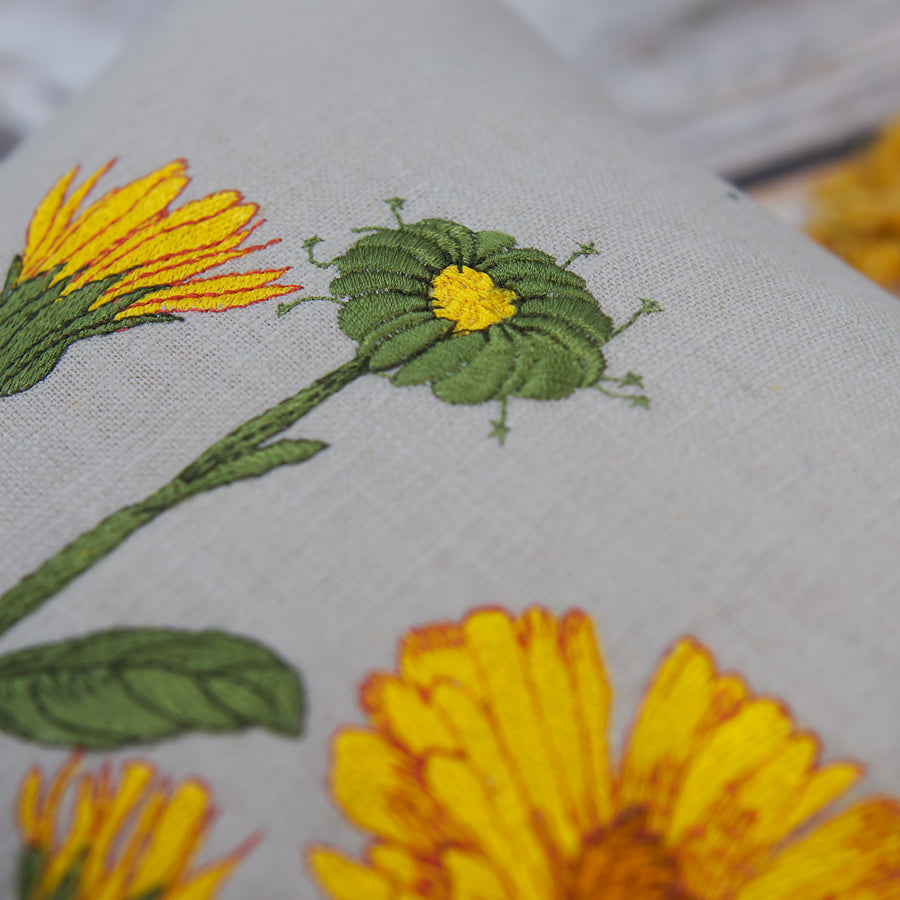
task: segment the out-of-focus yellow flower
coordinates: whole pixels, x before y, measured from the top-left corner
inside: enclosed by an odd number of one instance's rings
[[[27,231],[20,282],[62,265],[56,280],[69,277],[62,298],[88,283],[121,275],[92,305],[92,310],[138,288],[164,285],[118,313],[118,318],[164,311],[219,310],[242,306],[297,291],[300,286],[274,283],[290,268],[227,274],[201,279],[197,275],[276,243],[277,239],[261,245],[241,246],[261,222],[250,224],[258,211],[257,204],[244,202],[239,191],[219,191],[170,211],[169,207],[189,184],[186,161],[180,158],[120,188],[112,189],[79,212],[84,200],[115,160],[96,171],[76,189],[70,190],[79,170],[77,166],[60,178],[37,207]]]
[[[900,119],[886,127],[871,146],[846,163],[836,166],[813,187],[811,198],[812,208],[808,230],[811,236],[881,285],[892,288],[900,287]]]
[[[815,736],[797,729],[789,713],[778,700],[754,695],[740,677],[719,672],[710,653],[693,639],[680,640],[663,660],[646,694],[618,766],[611,763],[608,734],[612,691],[590,618],[577,610],[561,617],[534,607],[517,619],[503,610],[478,610],[459,623],[445,623],[411,631],[401,645],[398,673],[374,673],[364,684],[360,696],[371,725],[344,729],[335,738],[330,786],[335,803],[371,838],[362,862],[326,846],[309,852],[310,867],[326,894],[338,900],[825,900],[897,900],[900,896],[900,805],[892,798],[872,798],[822,822],[816,816],[859,779],[860,767],[845,761],[821,766]]]
[[[23,844],[19,900],[211,900],[256,841],[252,839],[224,858],[199,868],[193,865],[210,829],[214,815],[210,790],[193,778],[174,785],[160,778],[155,768],[144,761],[125,762],[116,781],[107,763],[96,773],[80,773],[81,758],[75,754],[48,783],[40,767],[34,767],[21,784],[17,820]],[[63,821],[63,809],[70,809],[67,825]]]

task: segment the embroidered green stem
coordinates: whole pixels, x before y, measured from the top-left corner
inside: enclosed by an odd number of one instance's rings
[[[36,610],[79,575],[104,558],[130,535],[165,511],[197,495],[238,480],[261,476],[275,467],[307,461],[329,445],[319,441],[284,439],[266,444],[327,399],[366,373],[369,367],[367,357],[357,356],[260,415],[243,424],[212,445],[166,485],[143,500],[119,510],[69,544],[0,597],[0,635]]]

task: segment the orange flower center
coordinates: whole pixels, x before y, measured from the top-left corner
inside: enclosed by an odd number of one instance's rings
[[[623,818],[590,840],[574,868],[571,889],[568,900],[692,900],[679,887],[677,864],[673,854],[664,846],[658,837],[644,830],[643,815],[627,814]]]

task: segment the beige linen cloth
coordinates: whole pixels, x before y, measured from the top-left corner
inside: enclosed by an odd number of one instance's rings
[[[600,251],[573,264],[606,313],[620,324],[647,298],[661,306],[607,346],[609,372],[641,374],[649,410],[584,389],[559,402],[510,399],[505,444],[487,438],[499,405],[450,406],[423,387],[400,387],[368,375],[314,411],[290,433],[330,444],[315,460],[213,491],[171,510],[136,534],[3,639],[3,651],[116,625],[225,628],[270,644],[303,670],[311,708],[305,736],[297,742],[254,730],[237,736],[193,735],[139,751],[176,776],[198,771],[216,788],[219,846],[231,846],[257,827],[267,838],[229,883],[223,898],[312,896],[299,851],[309,841],[358,842],[324,790],[329,737],[340,724],[359,720],[355,689],[368,671],[392,667],[397,639],[414,625],[459,617],[477,605],[582,607],[597,623],[616,683],[619,734],[660,654],[680,634],[693,633],[761,691],[787,697],[800,721],[820,734],[831,757],[853,756],[869,763],[868,790],[893,790],[900,782],[900,566],[900,305],[713,176],[691,168],[623,122],[505,9],[474,0],[329,0],[188,0],[124,55],[104,77],[0,168],[0,261],[19,253],[30,215],[53,181],[77,162],[87,171],[118,155],[112,183],[121,184],[180,156],[190,161],[189,198],[232,186],[261,206],[263,239],[283,238],[253,261],[258,268],[294,267],[286,277],[312,295],[326,294],[331,274],[309,264],[302,241],[317,233],[322,260],[347,250],[355,227],[393,223],[384,198],[403,197],[407,222],[434,216],[507,233],[562,260],[587,241]],[[159,487],[225,432],[351,358],[355,346],[337,327],[333,305],[312,302],[279,319],[270,303],[78,342],[43,383],[0,402],[0,582],[5,589],[104,516]],[[0,736],[0,885],[10,882],[18,843],[10,816],[19,779],[32,762],[56,767],[66,754]]]

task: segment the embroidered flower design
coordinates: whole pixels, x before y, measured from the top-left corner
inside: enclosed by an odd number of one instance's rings
[[[825,820],[818,814],[859,779],[860,767],[847,762],[820,764],[816,737],[797,728],[789,712],[775,699],[754,695],[741,677],[719,672],[710,653],[693,639],[680,640],[662,661],[646,693],[618,766],[611,763],[608,733],[612,691],[590,619],[578,610],[560,617],[534,607],[516,619],[503,610],[477,610],[462,621],[412,630],[401,643],[398,672],[371,674],[360,692],[369,727],[343,729],[334,740],[330,787],[336,804],[370,839],[362,862],[324,845],[311,849],[308,864],[326,894],[339,900],[452,900],[807,900],[900,898],[900,805],[892,798],[869,798]]]
[[[359,355],[366,358],[372,372],[393,371],[392,382],[403,386],[428,384],[439,399],[456,404],[476,404],[498,399],[503,407],[492,434],[502,440],[506,435],[505,412],[509,396],[548,401],[567,397],[579,388],[596,387],[611,395],[602,383],[611,381],[622,387],[642,386],[639,377],[630,374],[623,379],[607,377],[603,346],[643,316],[660,308],[655,302],[645,300],[636,314],[618,329],[602,311],[582,277],[568,268],[575,259],[597,253],[592,244],[583,245],[562,265],[542,250],[517,247],[515,237],[496,231],[475,231],[450,220],[431,218],[407,225],[399,214],[404,202],[398,198],[388,201],[398,226],[361,229],[370,233],[358,239],[347,252],[324,264],[313,259],[313,248],[322,241],[316,235],[305,242],[311,261],[322,268],[335,267],[339,274],[330,284],[331,298],[341,303],[338,322],[345,334],[359,344]],[[631,393],[621,396],[646,407],[646,396]],[[281,313],[303,301],[281,306]]]
[[[812,210],[808,231],[812,237],[872,279],[885,287],[900,288],[900,119],[887,126],[873,145],[847,162],[836,166],[814,185],[811,198]]]
[[[173,209],[169,208],[189,184],[185,160],[176,160],[122,187],[113,189],[82,209],[87,196],[115,161],[102,167],[74,189],[78,166],[59,179],[35,211],[27,230],[25,248],[9,269],[0,298],[0,397],[26,390],[47,376],[73,341],[148,323],[173,321],[177,312],[221,310],[244,306],[299,290],[299,286],[276,282],[289,268],[197,277],[208,271],[279,242],[242,246],[262,220],[251,224],[259,209],[235,191],[220,191]]]
[[[186,780],[175,786],[160,778],[154,767],[142,761],[125,762],[116,781],[107,763],[97,772],[78,775],[82,760],[75,754],[46,785],[41,767],[34,767],[22,782],[18,806],[18,826],[24,846],[20,863],[18,900],[212,900],[256,841],[252,839],[222,859],[199,868],[193,865],[210,829],[215,815],[209,790],[197,780]],[[63,826],[63,811],[70,807],[67,826]]]

